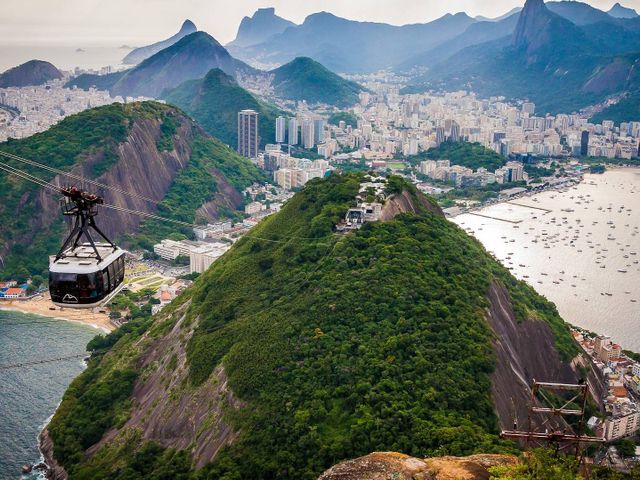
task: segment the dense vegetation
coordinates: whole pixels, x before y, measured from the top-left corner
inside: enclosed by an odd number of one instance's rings
[[[618,125],[623,122],[640,121],[640,90],[636,90],[623,98],[617,103],[608,107],[595,115],[590,120],[591,123],[601,123],[606,120],[610,120],[614,122]]]
[[[261,182],[266,180],[264,173],[215,139],[198,138],[193,142],[190,163],[179,172],[166,196],[158,205],[158,214],[165,218],[194,224],[205,220],[197,217],[196,212],[204,203],[214,200],[216,193],[220,193],[218,172],[222,173],[224,177],[237,191],[241,191],[255,182]],[[128,237],[129,246],[152,250],[153,244],[164,238],[169,237],[172,232],[181,232],[186,236],[192,236],[191,228],[152,219],[142,223],[137,233]],[[227,201],[219,204],[220,210],[234,211],[236,207]]]
[[[452,165],[459,165],[476,170],[481,167],[486,169],[491,172],[501,167],[506,163],[506,159],[494,151],[485,147],[478,143],[445,141],[435,148],[430,149],[417,155],[406,158],[412,165],[416,165],[425,160],[450,160]]]
[[[594,480],[635,480],[640,479],[640,467],[634,467],[627,473],[620,472],[609,468],[593,465],[581,466],[575,456],[556,453],[549,449],[540,449],[527,452],[521,456],[520,463],[514,465],[489,468],[492,480],[583,480],[587,479]]]
[[[354,82],[346,80],[327,69],[319,63],[307,57],[299,57],[269,73],[274,75],[273,85],[276,95],[282,98],[297,101],[306,100],[309,104],[321,103],[343,107],[349,107],[358,102],[358,94],[364,90],[361,86]]]
[[[336,112],[330,115],[329,120],[328,118],[328,123],[334,125],[338,126],[340,121],[344,121],[347,126],[351,126],[356,129],[358,125],[358,119],[356,115],[351,112],[345,111],[339,111],[341,112]]]
[[[197,327],[188,344],[189,384],[178,394],[185,394],[204,382],[211,382],[210,373],[222,361],[232,390],[248,407],[238,409],[228,408],[225,414],[241,434],[232,445],[224,448],[213,463],[199,472],[187,473],[183,455],[141,442],[134,431],[121,431],[118,441],[110,442],[87,464],[72,459],[64,465],[85,473],[77,478],[132,478],[126,472],[136,471],[143,456],[149,469],[170,470],[181,478],[215,479],[266,478],[312,479],[335,462],[379,450],[396,450],[419,456],[514,450],[512,445],[499,439],[497,422],[490,396],[490,375],[494,367],[491,332],[484,317],[487,289],[492,281],[503,283],[511,294],[518,318],[536,317],[552,325],[560,351],[566,359],[576,352],[567,328],[552,305],[513,277],[484,251],[481,245],[439,214],[431,202],[398,177],[391,177],[388,192],[408,191],[416,206],[416,214],[402,214],[389,222],[368,224],[355,234],[335,236],[332,227],[354,201],[362,176],[358,173],[312,181],[276,215],[269,217],[196,281],[172,308],[191,300],[186,317]],[[127,343],[116,343],[110,354],[125,365],[135,361]],[[71,418],[75,406],[61,408]]]
[[[237,147],[237,113],[244,109],[253,109],[259,113],[259,131],[261,148],[267,143],[275,143],[275,118],[282,113],[275,106],[260,100],[237,84],[233,79],[218,68],[211,70],[203,79],[187,81],[162,95],[166,101],[179,107],[192,116],[206,131],[234,149]]]
[[[114,104],[85,111],[67,118],[47,131],[22,140],[10,140],[0,145],[0,150],[60,169],[68,171],[78,164],[88,162],[91,178],[96,178],[106,172],[119,161],[117,146],[125,141],[134,123],[140,120],[152,119],[160,123],[160,134],[155,145],[160,152],[174,149],[174,137],[181,122],[187,119],[173,107],[153,102],[127,104]],[[0,243],[3,263],[0,278],[25,278],[35,274],[47,276],[48,256],[57,252],[65,226],[61,215],[42,220],[40,195],[50,195],[57,200],[57,193],[43,190],[35,184],[2,172],[0,176]],[[203,135],[195,128],[191,148],[193,161],[178,173],[166,197],[159,205],[160,213],[178,220],[195,221],[195,211],[216,193],[221,173],[237,191],[264,178],[256,167],[217,141]],[[176,229],[154,222],[148,222],[144,225],[140,243],[155,241]],[[49,182],[54,178],[53,173],[12,160],[2,159],[6,163]],[[220,206],[233,212],[234,206],[221,191]],[[11,249],[3,248],[6,243]]]
[[[129,322],[111,334],[96,336],[86,347],[92,354],[88,369],[71,383],[65,394],[60,407],[48,427],[50,435],[55,444],[55,455],[58,460],[69,466],[80,463],[86,449],[97,442],[110,427],[127,419],[130,399],[134,383],[138,375],[130,358],[124,361],[111,357],[104,358],[104,354],[114,345],[118,344],[119,348],[130,353],[133,346],[133,342],[141,336],[151,324],[151,304],[147,302],[141,309],[137,304],[141,299],[140,295],[129,293],[117,299],[117,303],[127,308]],[[74,471],[71,467],[69,473],[73,475]]]
[[[21,140],[10,139],[0,145],[1,151],[21,156],[49,166],[68,171],[78,162],[82,162],[91,155],[102,155],[102,162],[110,163],[118,159],[114,148],[125,140],[134,118],[139,115],[157,115],[156,107],[151,104],[135,104],[127,105],[114,104],[90,110],[66,118],[56,126],[46,131]],[[56,252],[59,247],[60,236],[63,229],[62,217],[46,232],[34,234],[32,224],[38,208],[35,200],[40,190],[39,186],[3,172],[0,176],[0,240],[11,244],[18,241],[11,255],[4,257],[4,268],[1,273],[4,277],[42,273],[46,267],[48,255]],[[43,180],[50,181],[54,175],[50,172],[4,158],[3,162],[34,175]],[[29,242],[25,242],[25,233],[29,238]]]

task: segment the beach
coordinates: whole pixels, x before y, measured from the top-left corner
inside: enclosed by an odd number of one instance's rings
[[[15,311],[27,314],[38,315],[47,317],[63,319],[71,322],[75,322],[90,326],[94,328],[99,329],[106,333],[113,331],[115,327],[110,320],[108,314],[86,309],[61,308],[54,305],[51,301],[48,293],[26,300],[4,301],[0,301],[0,310]]]

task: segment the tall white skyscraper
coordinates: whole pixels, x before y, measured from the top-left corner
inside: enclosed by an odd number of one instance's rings
[[[276,143],[286,143],[286,124],[287,122],[285,117],[280,116],[276,118],[276,126],[275,139]]]
[[[288,137],[288,143],[291,145],[297,145],[298,143],[298,122],[296,118],[292,118],[289,120]]]
[[[258,118],[258,113],[253,110],[243,110],[238,113],[238,153],[249,158],[256,158],[258,154],[259,141]]]
[[[313,120],[308,119],[304,119],[302,126],[302,143],[305,149],[311,149],[315,146],[314,124]]]
[[[317,144],[324,142],[324,138],[325,120],[321,119],[318,119],[314,120],[314,143]]]

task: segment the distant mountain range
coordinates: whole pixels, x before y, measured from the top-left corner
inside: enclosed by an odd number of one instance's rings
[[[232,57],[226,49],[211,36],[204,32],[195,32],[183,38],[174,44],[153,55],[132,69],[107,75],[81,75],[69,82],[68,86],[75,86],[86,89],[92,86],[109,90],[113,95],[159,97],[163,91],[173,89],[185,81],[202,78],[212,69],[217,68],[234,77],[241,72],[245,74],[257,73],[253,68]]]
[[[283,64],[297,57],[305,56],[314,59],[334,71],[348,73],[367,73],[389,68],[402,71],[415,67],[430,67],[442,60],[451,57],[464,48],[510,35],[515,27],[521,8],[515,8],[504,15],[492,19],[484,17],[471,18],[466,13],[448,14],[432,22],[395,26],[382,23],[362,22],[345,19],[326,12],[320,12],[308,16],[301,25],[289,25],[278,33],[269,32],[259,43],[256,38],[244,43],[237,39],[228,46],[233,55],[250,64],[258,65]],[[638,18],[634,11],[618,5],[607,13],[582,2],[564,0],[546,3],[549,10],[579,26],[605,23],[623,28],[634,27],[628,22]],[[242,38],[248,25],[257,25],[258,11],[253,18],[246,17],[238,33],[238,38]],[[270,14],[262,13],[265,25],[277,21],[285,21],[269,10]]]
[[[273,77],[272,87],[276,96],[280,98],[299,101],[304,100],[311,104],[324,103],[341,107],[348,107],[358,102],[358,94],[364,90],[359,84],[346,80],[329,70],[321,64],[307,57],[300,57],[270,72]]]
[[[350,106],[358,102],[358,93],[364,89],[355,82],[347,81],[310,58],[297,58],[289,63],[269,72],[259,71],[234,58],[212,37],[204,32],[196,32],[185,37],[169,47],[157,53],[130,70],[104,75],[83,74],[70,81],[66,86],[87,89],[93,87],[109,90],[112,95],[160,97],[164,96],[191,113],[198,112],[201,120],[206,118],[204,125],[214,135],[219,134],[222,140],[231,145],[235,144],[235,120],[226,117],[229,112],[218,110],[224,106],[232,109],[234,118],[238,109],[251,108],[261,111],[264,121],[275,118],[275,107],[269,107],[241,88],[234,80],[238,75],[262,76],[270,81],[275,95],[283,99],[297,101],[305,100],[309,103],[324,103],[341,107]],[[265,139],[271,142],[273,125],[264,124]]]
[[[123,59],[122,63],[126,65],[136,65],[155,54],[168,47],[174,44],[186,36],[198,31],[195,25],[191,20],[185,20],[180,29],[175,35],[165,40],[157,42],[151,45],[134,49]]]
[[[55,66],[48,62],[39,60],[32,60],[10,69],[0,74],[0,88],[15,87],[20,87],[34,85],[41,85],[49,81],[56,79],[60,79],[64,76]]]
[[[576,24],[566,18],[570,11],[578,23],[584,23],[590,10],[578,2],[553,2],[546,5],[542,0],[527,0],[512,34],[492,41],[469,46],[431,67],[427,73],[416,82],[425,88],[470,89],[484,95],[504,95],[508,97],[528,98],[537,103],[539,112],[573,111],[602,100],[612,94],[636,90],[638,86],[637,64],[640,41],[640,22],[636,19],[612,19],[584,25]],[[557,9],[560,4],[566,16],[553,13],[549,7]]]
[[[267,143],[273,143],[275,136],[275,120],[280,112],[278,108],[259,99],[238,85],[234,79],[216,67],[210,71],[204,78],[186,81],[174,89],[167,92],[163,97],[168,103],[178,106],[196,120],[207,132],[233,148],[237,147],[237,112],[246,109],[253,109],[259,113],[259,129],[262,148]]]
[[[453,15],[449,14],[430,23],[408,25],[400,27],[381,23],[361,22],[344,19],[326,12],[320,12],[307,17],[301,25],[289,27],[281,33],[271,36],[262,43],[244,48],[236,48],[232,49],[235,56],[250,63],[269,64],[283,64],[297,57],[309,57],[321,63],[331,70],[339,72],[370,72],[391,67],[412,55],[418,45],[422,51],[443,43],[465,31],[476,20],[463,13]]]
[[[637,12],[633,9],[622,6],[620,3],[616,3],[607,13],[612,16],[618,18],[635,18],[639,16]]]
[[[239,27],[237,35],[234,41],[227,45],[230,50],[234,47],[245,47],[263,42],[272,36],[281,33],[289,27],[297,26],[294,23],[276,15],[274,8],[261,8],[256,11],[252,17],[244,17]]]

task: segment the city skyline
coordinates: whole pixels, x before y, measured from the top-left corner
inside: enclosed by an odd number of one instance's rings
[[[389,23],[395,25],[430,22],[448,13],[465,12],[471,16],[497,17],[516,7],[523,5],[524,0],[497,0],[490,2],[481,2],[477,0],[452,0],[445,4],[431,0],[378,0],[374,2],[329,0],[311,0],[302,4],[293,0],[250,0],[242,2],[233,2],[229,0],[189,0],[179,3],[168,0],[144,0],[133,3],[117,0],[110,2],[108,8],[100,7],[105,3],[100,0],[68,0],[52,9],[42,0],[27,0],[6,10],[0,20],[0,36],[2,44],[66,44],[90,40],[95,44],[109,44],[120,41],[137,42],[137,46],[166,37],[174,33],[184,19],[189,18],[201,29],[211,34],[223,44],[233,40],[243,17],[252,15],[258,8],[275,7],[278,15],[299,24],[310,14],[325,11],[351,20]],[[605,11],[611,8],[616,0],[590,0],[583,2]],[[622,5],[640,10],[640,0],[626,0]]]

